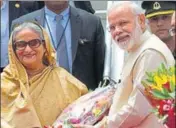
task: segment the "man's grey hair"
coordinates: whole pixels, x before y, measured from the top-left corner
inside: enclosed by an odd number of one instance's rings
[[[38,34],[41,40],[44,40],[43,32],[41,27],[38,25],[34,23],[30,22],[25,22],[23,23],[18,26],[14,28],[13,32],[13,36],[12,40],[15,41],[16,35],[21,31],[25,29],[29,29],[33,31]]]
[[[108,10],[107,14],[108,14],[113,10],[118,8],[125,4],[129,4],[127,5],[132,9],[132,13],[135,15],[138,15],[146,13],[145,12],[145,10],[144,10],[138,5],[134,2],[132,1],[115,1],[112,5]],[[150,26],[149,28],[148,22],[149,21],[145,20],[145,24],[146,28],[150,31]]]
[[[144,10],[134,2],[130,1],[116,1],[118,2],[114,2],[110,8],[108,10],[108,14],[114,9],[116,9],[120,7],[125,4],[128,4],[130,8],[131,8],[133,13],[135,14],[133,15],[144,14]]]

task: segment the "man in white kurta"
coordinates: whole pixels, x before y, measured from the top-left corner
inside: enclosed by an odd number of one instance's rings
[[[110,26],[110,30],[112,37],[115,41],[122,49],[126,50],[129,54],[127,59],[122,70],[122,74],[121,78],[122,80],[121,84],[119,84],[114,97],[112,106],[111,107],[109,115],[107,118],[106,123],[108,128],[129,128],[133,127],[148,128],[159,128],[164,126],[160,123],[159,123],[157,118],[151,112],[152,107],[146,98],[144,92],[144,88],[141,83],[141,81],[146,79],[145,73],[156,70],[163,62],[167,66],[172,66],[175,62],[171,52],[163,42],[157,37],[146,30],[145,21],[145,16],[136,5],[131,2],[123,2],[120,4],[115,5],[108,11],[108,19]]]
[[[129,53],[128,59],[125,65],[124,66],[122,74],[122,82],[119,86],[115,94],[112,106],[110,110],[109,116],[108,119],[108,124],[109,128],[120,128],[139,127],[144,122],[147,120],[149,124],[147,124],[146,128],[150,128],[149,125],[154,128],[158,128],[158,124],[153,123],[157,123],[157,119],[151,113],[152,106],[151,106],[146,98],[143,94],[144,90],[143,86],[141,85],[141,81],[146,79],[145,72],[147,71],[149,72],[155,70],[159,67],[162,62],[166,65],[171,65],[174,63],[174,59],[171,53],[167,47],[154,35],[152,35],[147,31],[146,30],[142,36],[143,41],[141,45],[138,49],[139,50]],[[148,119],[151,119],[150,122]],[[155,45],[152,44],[155,43]],[[155,119],[155,121],[152,120]]]
[[[173,66],[175,62],[173,56],[171,52],[168,48],[165,43],[164,43],[156,36],[152,34],[146,29],[145,20],[145,15],[143,14],[142,9],[135,4],[136,3],[122,1],[116,4],[108,11],[109,30],[113,39],[119,47],[128,52],[128,57],[125,62],[123,69],[122,68],[121,82],[118,86],[116,92],[114,96],[112,105],[110,109],[109,115],[96,125],[92,127],[97,128],[164,128],[163,123],[159,122],[157,117],[151,113],[152,106],[147,99],[144,93],[144,88],[140,81],[147,79],[145,73],[155,71],[162,63],[166,66]],[[92,128],[89,126],[85,126],[84,124],[83,128]]]

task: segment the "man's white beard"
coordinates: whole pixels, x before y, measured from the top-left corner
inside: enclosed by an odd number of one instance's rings
[[[128,51],[133,48],[133,46],[139,43],[140,42],[140,38],[142,34],[142,29],[141,29],[139,24],[137,20],[136,21],[136,26],[134,30],[131,34],[128,34],[130,38],[127,40],[123,42],[121,42],[119,43],[115,38],[115,41],[121,49],[126,50],[124,51]],[[116,38],[118,38],[117,36]]]

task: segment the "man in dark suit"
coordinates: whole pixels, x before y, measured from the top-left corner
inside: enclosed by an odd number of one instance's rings
[[[4,1],[0,1],[1,5],[1,37],[0,41],[1,47],[1,56],[0,63],[1,61],[0,70],[1,73],[3,69],[8,63],[8,49],[7,51],[8,46],[8,42],[10,34],[10,30],[12,21],[13,20],[20,17],[21,16],[36,10],[38,9],[38,3],[33,1],[10,1],[2,0]]]
[[[54,44],[61,43],[54,40],[58,37],[53,34],[55,30],[55,28],[57,32],[56,26],[57,22],[55,21],[55,17],[59,14],[64,14],[62,22],[65,29],[64,33],[66,37],[66,43],[71,46],[70,50],[67,46],[67,50],[71,52],[71,56],[68,57],[69,61],[71,60],[71,65],[68,66],[70,70],[66,69],[81,81],[86,84],[89,89],[95,89],[98,85],[98,83],[102,80],[104,67],[105,47],[104,37],[104,33],[100,18],[92,14],[80,9],[74,8],[68,5],[68,1],[45,1],[45,7],[40,10],[34,12],[19,18],[19,19],[13,21],[13,26],[14,26],[21,23],[25,21],[36,21],[40,24],[45,27],[49,34],[54,48]],[[57,48],[54,49],[58,52]],[[67,23],[68,21],[68,27],[67,25],[66,21]],[[54,27],[49,27],[49,26],[53,26]],[[70,36],[68,36],[69,34],[70,32]],[[70,44],[67,43],[70,42]]]
[[[90,1],[69,1],[69,2],[72,6],[72,3],[74,7],[79,8],[86,11],[91,13],[94,14],[95,12],[95,10],[93,9]],[[37,1],[38,5],[39,8],[43,8],[44,4],[44,1]]]

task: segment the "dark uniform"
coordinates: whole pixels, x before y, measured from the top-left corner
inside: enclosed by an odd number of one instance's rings
[[[41,8],[38,7],[38,3],[34,1],[9,1],[9,31],[11,28],[11,24],[13,20],[19,18],[21,16],[37,10]]]
[[[144,1],[142,4],[142,8],[146,10],[145,13],[147,19],[152,17],[154,16],[168,14],[172,14],[174,11],[176,7],[176,2],[174,1]]]

